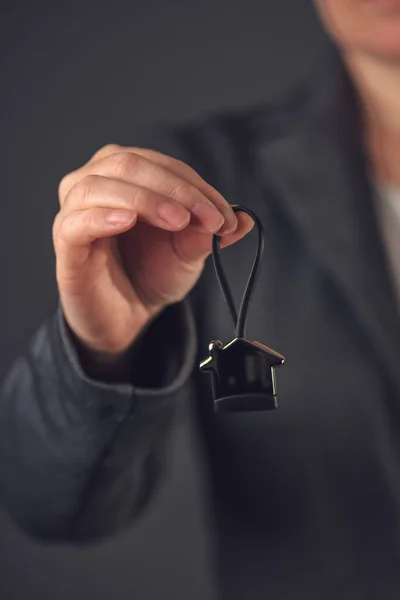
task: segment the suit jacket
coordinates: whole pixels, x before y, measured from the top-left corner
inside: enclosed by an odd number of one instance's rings
[[[3,386],[0,407],[0,476],[2,496],[15,520],[27,531],[42,538],[86,542],[130,526],[141,514],[162,483],[173,417],[185,404],[192,404],[202,441],[215,539],[215,565],[221,597],[235,600],[309,598],[394,599],[400,596],[400,413],[400,326],[397,302],[374,206],[374,190],[362,142],[362,122],[358,98],[336,52],[328,51],[319,70],[279,102],[238,110],[218,112],[162,127],[147,145],[186,161],[233,204],[242,204],[256,211],[265,226],[265,255],[259,283],[250,307],[248,335],[286,355],[286,362],[277,375],[279,408],[272,412],[214,414],[208,378],[198,372],[198,362],[208,354],[208,342],[216,337],[226,342],[234,337],[230,317],[219,290],[212,264],[209,260],[197,286],[185,301],[166,308],[138,343],[130,381],[112,386],[89,378],[80,362],[60,308],[44,322],[24,354],[15,362]],[[243,289],[256,248],[253,234],[221,254],[237,298]]]

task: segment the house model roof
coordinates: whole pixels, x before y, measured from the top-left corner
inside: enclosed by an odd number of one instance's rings
[[[235,346],[239,345],[243,348],[251,349],[258,352],[262,352],[268,356],[271,365],[282,365],[285,360],[284,356],[276,351],[257,341],[252,341],[242,338],[237,337],[225,345],[218,340],[210,342],[209,347],[210,355],[200,363],[200,369],[205,368],[211,362],[213,357],[212,355],[215,350],[228,351]]]

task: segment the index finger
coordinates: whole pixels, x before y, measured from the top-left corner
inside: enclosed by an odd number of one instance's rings
[[[153,149],[127,146],[127,147],[116,144],[108,144],[97,151],[83,166],[64,177],[59,187],[60,202],[62,203],[64,199],[72,187],[82,178],[90,172],[90,168],[98,162],[114,154],[119,154],[122,152],[137,154],[161,166],[182,179],[194,186],[211,202],[219,208],[224,208],[224,212],[229,211],[229,224],[228,229],[234,231],[238,223],[236,215],[222,194],[207,182],[191,167],[187,163]],[[220,233],[224,233],[225,225],[221,228]],[[232,223],[234,227],[232,230]]]

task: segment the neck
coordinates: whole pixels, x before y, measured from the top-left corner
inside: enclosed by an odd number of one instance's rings
[[[374,56],[353,52],[344,55],[344,59],[360,96],[364,109],[365,141],[377,178],[400,185],[400,63],[386,61]]]

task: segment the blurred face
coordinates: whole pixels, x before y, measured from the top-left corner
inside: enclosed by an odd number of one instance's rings
[[[314,0],[326,29],[339,46],[350,52],[360,52],[400,62],[400,0]]]

